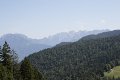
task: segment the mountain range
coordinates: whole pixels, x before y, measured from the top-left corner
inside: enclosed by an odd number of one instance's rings
[[[77,41],[81,38],[88,35],[95,34],[96,34],[109,31],[108,29],[104,30],[99,30],[85,31],[79,31],[77,32],[73,31],[67,32],[63,32],[56,34],[52,36],[50,36],[46,38],[40,39],[39,41],[40,43],[52,46],[56,46],[55,45],[60,43],[63,42],[73,42]]]
[[[27,56],[35,52],[37,52],[44,49],[49,48],[50,48],[56,45],[58,46],[66,44],[66,43],[63,42],[74,42],[87,35],[94,34],[96,34],[109,31],[110,30],[94,30],[92,31],[83,31],[73,32],[75,31],[65,32],[59,33],[55,35],[47,37],[47,38],[40,39],[36,39],[28,38],[27,36],[20,34],[8,34],[4,35],[1,37],[0,38],[0,45],[3,45],[4,42],[7,41],[11,47],[11,48],[15,50],[18,55],[21,61],[25,56]],[[60,43],[62,44],[59,44]]]
[[[38,43],[37,40],[32,39],[27,37],[27,36],[20,34],[9,34],[2,36],[0,39],[0,45],[3,45],[6,40],[7,42],[10,46],[11,48],[15,50],[19,57],[19,60],[22,60],[25,56],[29,56],[28,55],[37,51],[43,50],[43,49],[51,47],[51,46],[43,44]]]

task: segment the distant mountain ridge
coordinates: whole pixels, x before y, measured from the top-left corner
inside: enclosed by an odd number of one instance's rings
[[[66,32],[62,32],[52,36],[47,37],[49,38],[44,38],[39,40],[40,43],[49,45],[54,46],[57,44],[61,43],[62,42],[73,42],[77,41],[83,37],[88,35],[102,33],[103,32],[107,32],[110,30],[105,29],[107,30],[100,30],[86,31],[80,31],[76,32],[74,31]]]
[[[96,34],[90,35],[88,35],[82,38],[82,40],[86,40],[95,39],[108,37],[111,37],[120,35],[120,30],[114,30],[112,31],[100,33],[95,35]]]
[[[38,43],[37,40],[29,38],[27,36],[20,34],[7,34],[3,36],[0,38],[0,45],[3,45],[4,42],[7,41],[11,48],[15,50],[18,55],[21,61],[25,56],[28,56],[30,54],[44,49],[47,48],[51,47],[51,46],[43,44]]]
[[[93,31],[83,31],[73,32],[75,31],[65,32],[59,33],[55,35],[51,36],[47,38],[39,39],[32,39],[27,37],[27,36],[20,34],[8,34],[4,35],[1,37],[0,38],[0,45],[2,45],[5,41],[9,42],[7,43],[10,44],[11,48],[15,50],[18,54],[20,58],[21,61],[25,56],[27,56],[32,53],[37,52],[44,49],[49,48],[50,48],[56,45],[56,46],[60,46],[68,44],[69,42],[73,42],[78,40],[87,35],[94,34],[96,34],[109,31],[110,30],[95,30]]]

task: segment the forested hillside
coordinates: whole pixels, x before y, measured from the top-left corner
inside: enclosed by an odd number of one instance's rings
[[[33,54],[28,57],[31,63],[43,73],[48,79],[49,80],[111,80],[109,79],[104,77],[104,72],[108,71],[115,66],[116,66],[120,65],[120,35],[119,33],[120,31],[117,31],[118,32],[111,36],[98,37],[93,39],[86,39],[80,40],[76,42],[58,47],[56,47],[44,50]],[[116,31],[112,31],[113,32],[108,32],[111,33],[111,34]],[[119,80],[118,78],[117,80]]]

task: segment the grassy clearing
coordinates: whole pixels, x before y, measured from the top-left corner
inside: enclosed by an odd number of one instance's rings
[[[113,75],[115,79],[116,78],[120,77],[120,66],[117,66],[112,69],[110,70],[112,71],[106,72],[104,73],[105,77],[113,78]]]

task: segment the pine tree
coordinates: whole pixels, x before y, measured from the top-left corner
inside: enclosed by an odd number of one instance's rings
[[[0,65],[0,80],[8,80],[7,77],[7,73],[5,72],[7,72],[5,67],[1,64]]]
[[[33,79],[34,77],[33,70],[32,66],[27,58],[25,58],[22,62],[20,70],[22,79],[25,80],[35,80]]]
[[[34,80],[44,80],[43,76],[38,70],[34,68]]]
[[[12,55],[12,59],[13,69],[13,74],[14,80],[19,80],[20,76],[19,69],[18,56],[14,50],[11,51]]]
[[[0,63],[2,63],[2,50],[0,45]]]
[[[5,68],[6,66],[7,71],[7,75],[8,75],[7,79],[9,80],[13,80],[13,69],[12,60],[12,56],[10,48],[8,44],[7,43],[6,41],[4,45],[3,44],[2,52],[2,56],[1,54],[2,58],[2,63]]]
[[[3,61],[2,61],[4,66],[10,67],[12,64],[12,62],[11,51],[9,46],[6,41],[5,44],[3,46],[2,51],[2,55]]]

